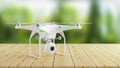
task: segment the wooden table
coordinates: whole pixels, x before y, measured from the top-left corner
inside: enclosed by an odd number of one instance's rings
[[[28,56],[28,44],[0,44],[0,67],[3,68],[21,68],[31,68],[48,67],[117,67],[115,68],[120,67],[120,44],[67,44],[67,54],[65,56],[61,56],[56,54],[51,54],[44,52],[43,48],[44,46],[42,43],[42,57],[38,59]],[[59,52],[63,52],[63,44],[57,44],[57,47]],[[36,54],[37,54],[37,44],[33,44],[33,53]]]

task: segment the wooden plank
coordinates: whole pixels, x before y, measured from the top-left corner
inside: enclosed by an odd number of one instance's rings
[[[25,47],[23,46],[18,46],[16,47],[10,52],[9,53],[6,58],[5,56],[1,61],[0,59],[0,65],[6,67],[4,68],[8,67],[8,65],[12,62],[14,58],[16,58],[17,55],[21,52],[23,52],[21,50]]]
[[[9,51],[13,49],[12,48],[16,47],[16,45],[9,45],[11,44],[7,45],[0,44],[0,53],[1,55],[4,54]]]
[[[14,55],[14,58],[10,58],[12,59],[8,61],[10,62],[8,63],[3,64],[6,65],[10,68],[16,67],[18,63],[19,65],[20,61],[21,59],[21,61],[27,57],[27,55],[28,45],[25,44],[21,45],[25,47],[21,48],[18,49],[20,49],[19,52]]]
[[[93,45],[93,47],[99,51],[100,51],[103,56],[107,56],[105,57],[109,59],[114,63],[118,65],[115,67],[120,66],[120,61],[119,63],[120,59],[120,55],[110,50],[111,46],[110,48],[106,48],[109,46],[103,45],[104,46],[98,45]]]
[[[5,68],[14,68],[12,67],[17,68],[15,67],[20,68],[29,68],[33,67],[31,68],[38,67],[36,68],[43,67],[60,67],[58,66],[65,67],[63,66],[72,67],[114,67],[116,68],[120,66],[120,44],[68,44],[67,50],[67,54],[65,56],[61,56],[47,53],[43,51],[42,53],[42,57],[38,59],[28,56],[28,53],[26,48],[28,48],[28,44],[0,44],[0,55],[1,53],[0,60],[0,67]],[[58,44],[58,51],[64,52],[63,51],[63,44]],[[37,52],[37,46],[36,45],[33,51],[35,55]]]
[[[10,45],[10,44],[9,45],[6,45],[6,44],[0,44],[0,54],[1,56],[0,56],[0,61],[1,61],[1,59],[4,59],[4,57],[6,57],[9,54],[10,51],[16,47],[15,45]],[[6,65],[4,66],[0,64],[0,68],[5,68],[6,67]],[[5,63],[6,61],[4,61]],[[0,63],[2,63],[0,62]]]
[[[58,67],[74,67],[74,66],[71,55],[70,56],[70,51],[68,49],[68,44],[67,46],[67,50],[66,55],[61,56],[61,55],[56,54],[55,57],[54,62],[54,66],[55,68]],[[57,52],[64,53],[64,45],[63,44],[59,44],[58,46],[57,44]]]
[[[95,63],[97,67],[115,67],[117,65],[115,64],[107,58],[94,49],[94,48],[87,44],[85,46],[85,44],[81,46],[80,46],[88,55],[94,62]]]
[[[109,48],[107,49],[117,54],[120,54],[120,44],[103,44],[104,47],[107,48]],[[106,46],[104,46],[104,45],[105,45]]]
[[[108,44],[110,45],[106,44],[102,44],[102,45],[97,44],[97,46],[100,46],[106,48],[106,50],[110,51],[116,54],[120,54],[120,45],[116,44]]]
[[[6,50],[8,53],[8,50],[16,46],[12,45],[8,44],[10,45],[0,44],[0,53],[2,56],[3,52],[4,54]]]
[[[28,47],[29,45],[28,44],[24,44],[24,45],[26,49],[23,50],[23,54],[18,56],[15,61],[10,64],[9,67],[10,68],[11,68],[15,67],[23,62],[28,56]]]
[[[4,48],[9,47],[7,45],[1,44],[0,45],[0,53],[3,49],[4,51]],[[10,44],[9,46],[11,46]]]
[[[79,46],[80,46],[82,45],[73,44],[71,45],[69,45],[70,50],[75,64],[75,67],[95,67],[97,66],[93,63],[94,62],[90,60],[90,59],[86,54]]]
[[[54,54],[50,54],[43,51],[45,50],[42,50],[42,53],[41,58],[37,59],[36,58],[32,65],[32,68],[36,68],[43,67],[41,68],[45,67],[43,68],[50,67],[51,68],[53,66],[54,58]],[[42,46],[42,49],[44,49],[44,46]]]
[[[32,57],[28,55],[26,58],[27,59],[24,59],[21,63],[17,64],[17,67],[20,68],[31,68],[32,63],[33,63],[36,58],[34,57]],[[38,49],[37,44],[33,44],[33,48],[32,53],[35,55],[34,53],[37,53],[37,47]]]
[[[5,50],[0,53],[1,54],[0,58],[1,60],[0,61],[0,65],[2,63],[6,56],[7,58],[9,54],[10,56],[10,52],[11,52],[18,46],[14,45],[10,46],[12,45],[7,46],[5,49],[3,49]]]

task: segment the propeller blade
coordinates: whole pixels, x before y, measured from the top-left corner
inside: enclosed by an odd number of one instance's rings
[[[77,22],[80,24],[93,24],[91,23],[85,23]]]

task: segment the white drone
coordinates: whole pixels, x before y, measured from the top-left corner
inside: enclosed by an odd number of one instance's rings
[[[29,49],[29,55],[36,58],[40,58],[41,56],[41,46],[40,48],[41,39],[45,41],[46,41],[46,43],[44,49],[45,51],[53,54],[57,53],[58,54],[65,55],[66,53],[66,39],[63,31],[67,30],[76,29],[81,29],[82,28],[79,23],[76,23],[75,26],[60,25],[58,25],[54,23],[45,24],[41,24],[39,21],[37,24],[30,26],[22,26],[21,23],[16,24],[15,28],[17,29],[21,29],[30,30],[31,32],[31,34],[29,38],[29,46],[30,44]],[[31,43],[31,39],[37,32],[39,36],[38,52],[38,56],[32,54],[32,49],[31,51],[32,46]],[[63,54],[61,53],[56,52],[55,39],[59,39],[60,40],[62,35],[63,39],[64,39],[64,53]],[[56,38],[56,34],[59,33],[61,36],[58,37],[60,38]]]

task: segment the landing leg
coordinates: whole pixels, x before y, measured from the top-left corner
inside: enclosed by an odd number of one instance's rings
[[[66,40],[65,36],[63,32],[62,32],[59,34],[63,37],[64,41],[64,53],[56,52],[55,53],[55,54],[64,55],[66,54]]]
[[[35,33],[31,33],[29,40],[29,55],[36,58],[40,58],[41,56],[41,45],[40,47],[41,39],[39,35],[39,39],[38,50],[38,56],[32,54],[32,48],[31,39],[34,34]]]

